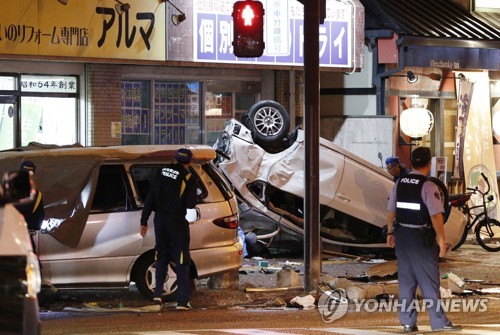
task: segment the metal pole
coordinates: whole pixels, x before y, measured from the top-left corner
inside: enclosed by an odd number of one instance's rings
[[[319,68],[319,34],[320,12],[320,2],[325,0],[310,0],[304,2],[304,62],[305,96],[304,122],[305,136],[305,179],[304,216],[304,287],[307,292],[316,289],[315,284],[319,282],[321,269],[321,245],[319,223],[319,93],[320,89]]]

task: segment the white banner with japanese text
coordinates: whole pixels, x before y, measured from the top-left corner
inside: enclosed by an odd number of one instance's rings
[[[493,149],[493,142],[491,116],[490,81],[487,72],[462,72],[468,80],[474,83],[474,92],[471,99],[463,149],[463,163],[466,187],[477,188],[483,192],[487,192],[487,184],[483,174],[487,179],[491,189],[486,193],[494,196],[494,200],[486,205],[492,217],[498,219],[498,191],[495,160]],[[482,204],[482,198],[480,194],[475,194],[470,198],[474,205],[478,205]]]

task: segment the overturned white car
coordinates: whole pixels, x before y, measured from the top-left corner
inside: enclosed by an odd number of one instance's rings
[[[219,167],[234,186],[240,199],[255,210],[274,220],[288,233],[303,235],[303,203],[305,178],[304,173],[304,132],[300,129],[295,129],[290,135],[282,129],[288,129],[288,115],[282,106],[273,101],[262,101],[251,107],[241,122],[233,119],[227,121],[224,133],[219,137],[215,146],[219,154]],[[386,224],[387,202],[394,183],[391,176],[381,168],[324,139],[320,139],[319,157],[320,162],[320,230],[324,248],[335,246],[371,248],[387,248],[385,236],[382,230]],[[447,242],[453,246],[458,242],[464,230],[465,218],[459,211],[453,208],[445,225]],[[441,183],[443,203],[448,204],[446,187]]]

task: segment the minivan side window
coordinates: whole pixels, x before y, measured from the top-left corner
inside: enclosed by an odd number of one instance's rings
[[[140,201],[144,204],[150,185],[150,181],[154,173],[159,167],[157,166],[134,166],[130,168],[131,174],[136,191]]]
[[[96,190],[93,199],[91,210],[93,212],[108,212],[125,211],[131,209],[131,205],[129,201],[130,197],[127,195],[131,194],[127,190],[127,178],[124,167],[121,165],[104,165],[100,167]]]

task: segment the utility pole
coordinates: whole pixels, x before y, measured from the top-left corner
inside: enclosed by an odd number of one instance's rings
[[[319,216],[319,116],[320,79],[319,74],[319,39],[320,7],[322,2],[326,4],[326,0],[303,0],[304,10],[304,59],[305,105],[304,113],[305,145],[305,173],[304,177],[305,183],[304,212],[304,287],[306,291],[314,290],[320,279],[321,265],[321,246]]]

